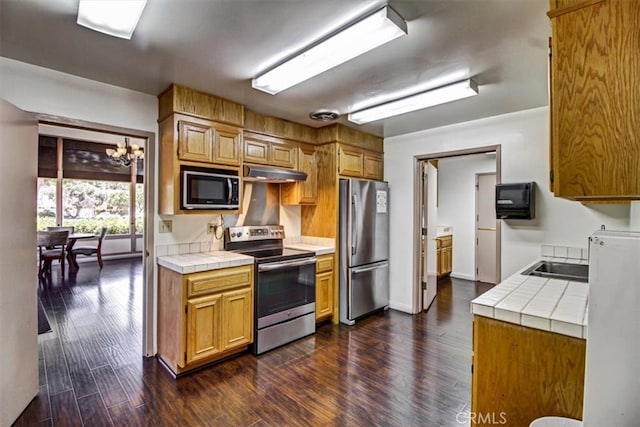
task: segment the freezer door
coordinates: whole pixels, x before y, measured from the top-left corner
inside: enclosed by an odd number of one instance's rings
[[[347,212],[346,225],[347,250],[349,267],[354,267],[381,261],[388,259],[389,216],[388,211],[388,184],[384,182],[357,180],[348,180],[346,196],[340,202],[345,203]]]
[[[388,262],[385,261],[367,266],[354,268],[349,269],[347,281],[347,309],[346,316],[348,320],[353,320],[372,311],[388,306],[389,302],[389,284],[388,277],[389,273]]]

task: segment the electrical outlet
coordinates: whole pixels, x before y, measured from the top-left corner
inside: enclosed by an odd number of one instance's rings
[[[212,223],[208,223],[207,226],[207,234],[214,234],[215,232],[216,224]]]
[[[170,220],[161,220],[159,223],[159,233],[171,233],[172,231],[172,221]]]

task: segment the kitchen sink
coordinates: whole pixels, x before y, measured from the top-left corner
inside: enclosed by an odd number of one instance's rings
[[[522,273],[524,275],[529,275],[564,280],[588,283],[588,265],[577,264],[549,261],[540,261]]]

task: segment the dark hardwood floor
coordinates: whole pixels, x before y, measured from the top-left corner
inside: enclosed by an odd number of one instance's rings
[[[14,425],[87,426],[178,426],[298,426],[319,425],[362,426],[467,426],[470,397],[471,329],[470,299],[492,287],[486,284],[453,279],[441,280],[437,299],[428,312],[413,316],[392,310],[372,315],[352,327],[325,324],[313,335],[257,357],[247,353],[178,379],[173,379],[155,358],[144,359],[141,355],[142,281],[140,260],[106,261],[102,271],[92,264],[82,264],[75,280],[60,281],[55,268],[52,283],[40,285],[40,296],[54,332],[39,335],[40,363],[40,392]]]

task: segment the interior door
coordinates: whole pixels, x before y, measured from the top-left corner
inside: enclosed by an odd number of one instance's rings
[[[436,245],[437,223],[437,201],[438,175],[436,163],[432,161],[423,162],[423,181],[422,204],[423,210],[422,219],[422,246],[423,250],[422,259],[423,305],[423,310],[427,310],[437,295],[437,249]]]
[[[4,224],[2,234],[5,244],[0,249],[0,270],[3,276],[0,282],[0,323],[0,342],[2,346],[0,353],[0,365],[4,368],[0,380],[0,425],[10,426],[38,392],[38,384],[37,299],[36,224],[36,189],[38,136],[37,121],[34,116],[19,109],[0,98],[0,145],[5,155],[0,156],[0,174],[3,184],[0,193],[0,223]]]
[[[476,174],[476,248],[475,252],[476,268],[476,275],[475,280],[494,284],[498,282],[497,277],[497,264],[496,260],[497,240],[497,222],[495,208],[495,195],[496,173],[484,173],[482,174]]]

